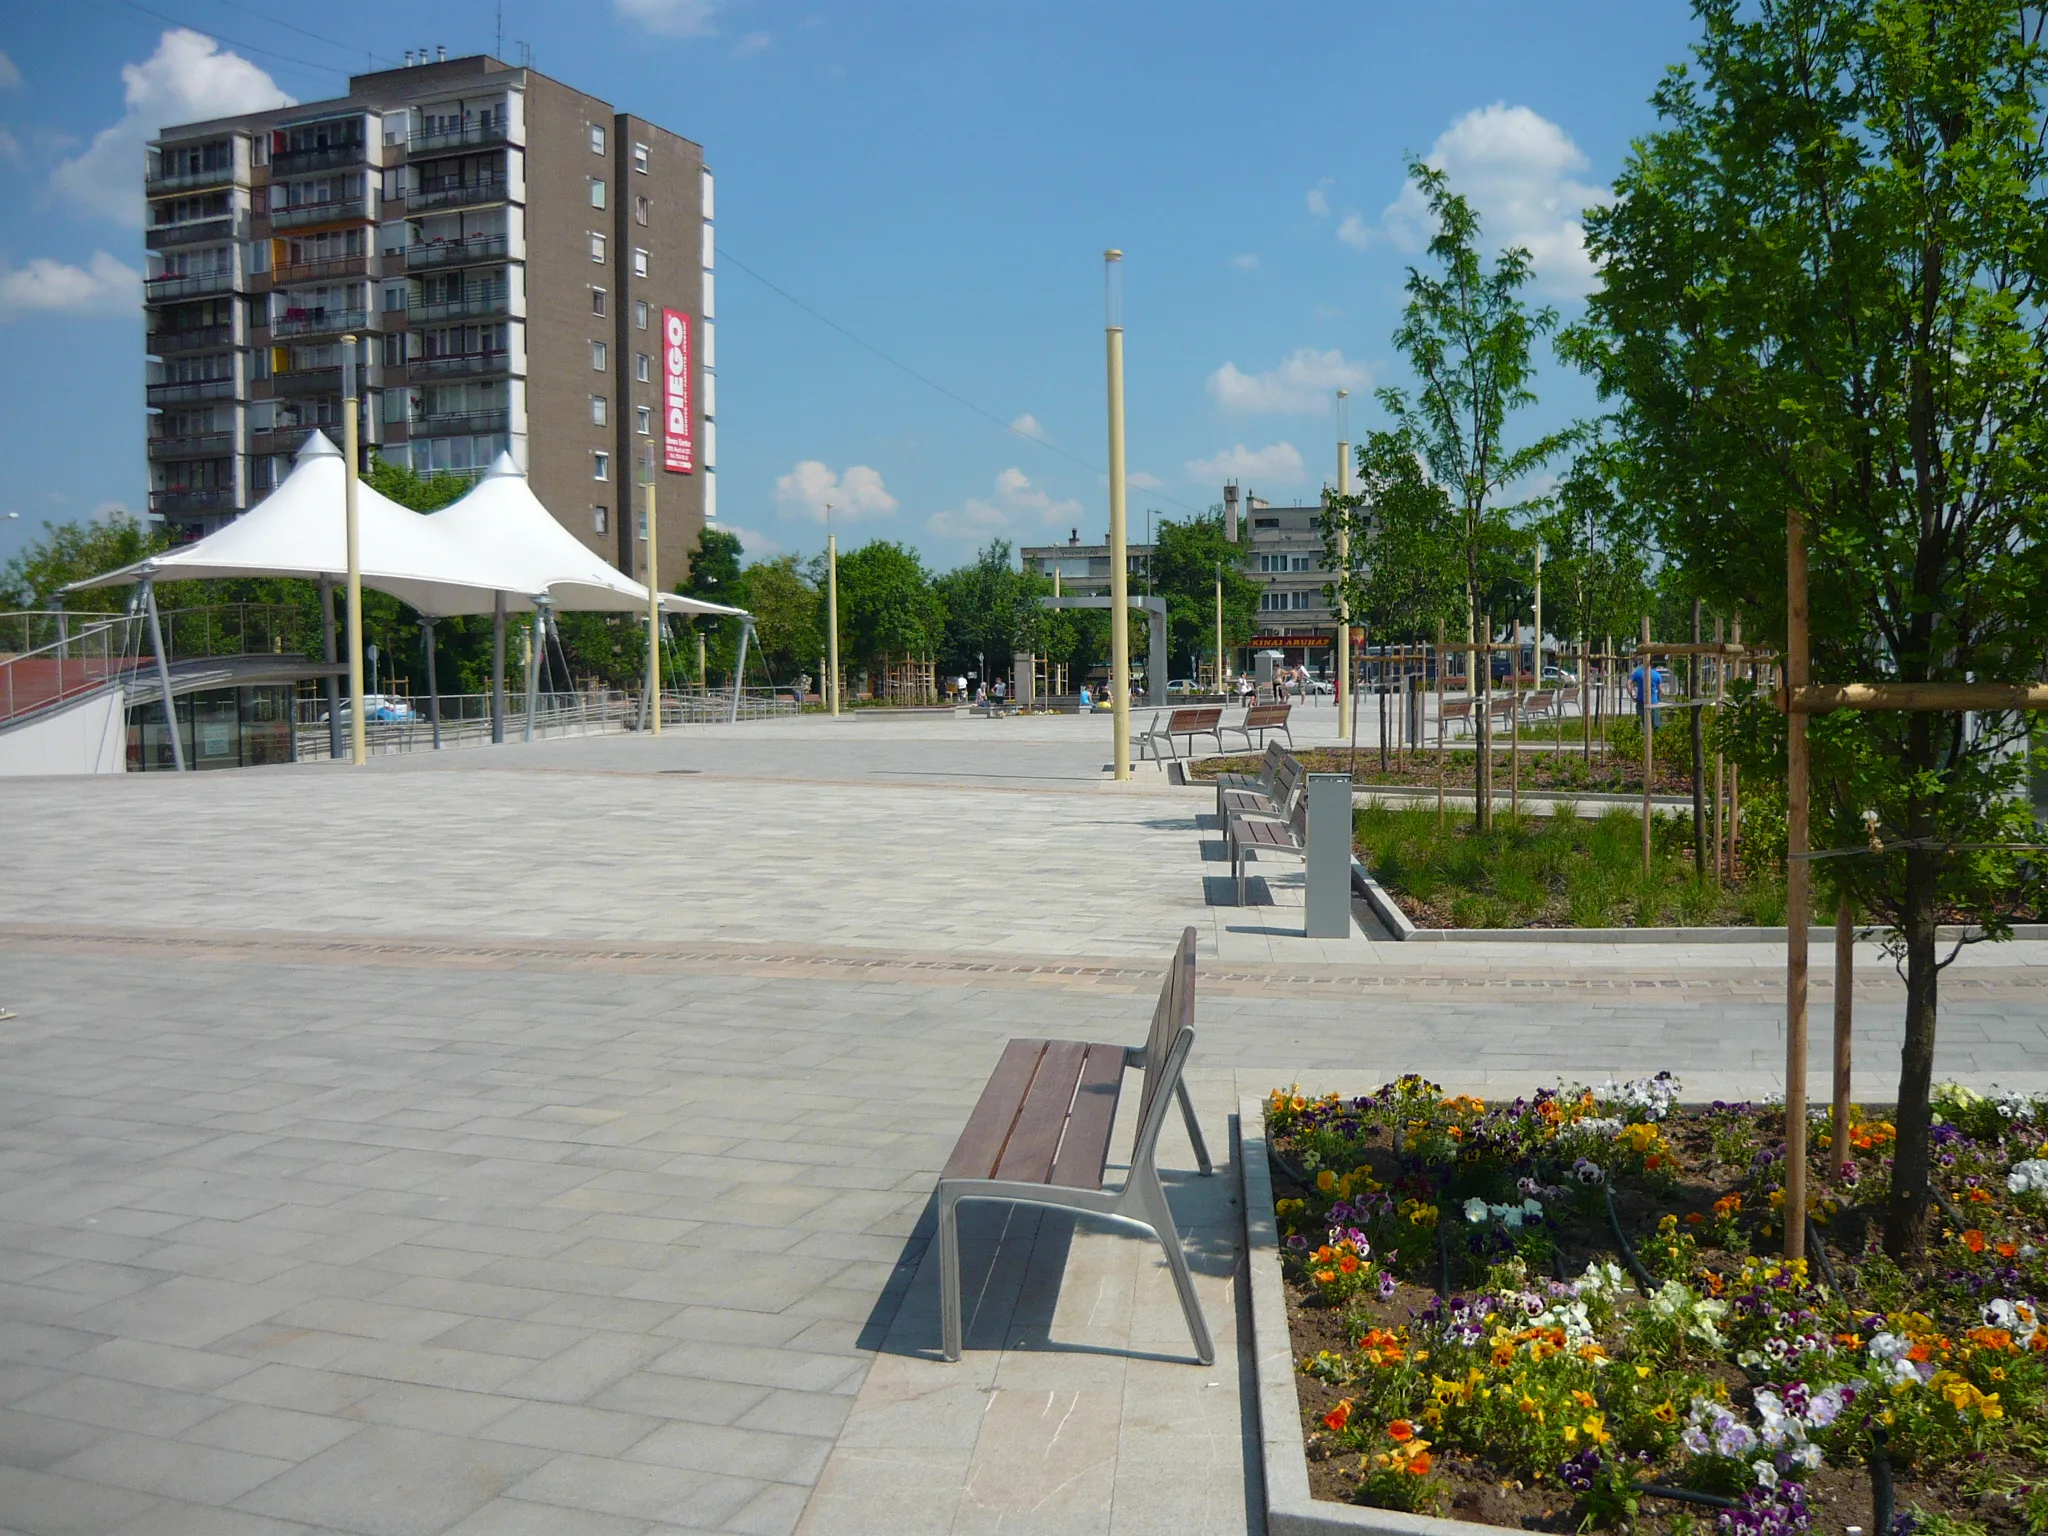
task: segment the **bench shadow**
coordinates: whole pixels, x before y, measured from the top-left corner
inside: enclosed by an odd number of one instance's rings
[[[1245,879],[1245,901],[1238,902],[1236,883],[1229,874],[1203,875],[1204,897],[1205,905],[1213,907],[1272,907],[1277,905],[1271,889],[1264,876],[1249,873]]]
[[[1191,1364],[1194,1352],[1157,1351],[1058,1338],[1053,1327],[1077,1224],[1088,1225],[1149,1250],[1150,1263],[1165,1264],[1155,1241],[1142,1230],[1068,1211],[976,1200],[959,1206],[963,1352],[1026,1351],[1051,1354],[1093,1355]],[[936,1190],[927,1201],[856,1341],[861,1350],[942,1362]],[[1239,1259],[1231,1220],[1216,1220],[1220,1210],[1235,1214],[1228,1195],[1235,1182],[1234,1168],[1225,1162],[1207,1180],[1191,1169],[1160,1171],[1189,1267],[1198,1276],[1232,1275]],[[1116,1184],[1127,1170],[1112,1165],[1107,1183]]]

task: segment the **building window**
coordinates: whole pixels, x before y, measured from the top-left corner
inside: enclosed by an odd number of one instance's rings
[[[1302,555],[1293,556],[1292,568],[1294,572],[1310,572],[1315,568],[1314,557]]]
[[[589,128],[590,149],[594,154],[603,155],[606,151],[606,130],[602,125],[592,124]]]
[[[603,234],[592,232],[590,236],[590,253],[592,261],[601,264],[606,260],[606,238]]]
[[[649,225],[651,210],[651,200],[645,196],[636,196],[634,209],[636,222],[642,226]]]
[[[610,455],[602,451],[593,451],[592,455],[593,471],[593,479],[597,481],[609,481],[609,465]]]
[[[608,508],[603,505],[592,505],[592,524],[594,533],[600,536],[606,534],[608,527]]]
[[[406,360],[406,336],[402,333],[384,335],[381,339],[384,366],[389,367],[403,366]]]
[[[607,315],[607,290],[600,288],[591,288],[592,314],[599,316]]]
[[[606,183],[601,179],[592,179],[590,183],[590,205],[596,209],[602,209],[606,207]]]
[[[594,395],[589,398],[592,425],[603,426],[608,424],[608,401],[606,396]]]
[[[1312,607],[1315,594],[1307,590],[1301,590],[1291,593],[1291,606],[1294,611],[1307,610]]]
[[[651,406],[642,405],[635,407],[636,431],[639,435],[646,436],[651,435]]]
[[[591,354],[593,371],[608,372],[608,351],[607,344],[601,341],[592,341],[591,346]]]
[[[649,162],[650,158],[649,147],[643,143],[635,143],[633,149],[634,167],[637,173],[644,175],[649,173]]]
[[[649,307],[646,301],[640,300],[634,302],[634,316],[636,328],[643,330],[648,329],[649,319]]]
[[[649,252],[643,248],[635,248],[633,255],[633,268],[635,276],[644,277],[648,276],[649,268]]]
[[[638,382],[651,382],[651,360],[649,355],[644,353],[637,353],[635,359],[635,377]]]

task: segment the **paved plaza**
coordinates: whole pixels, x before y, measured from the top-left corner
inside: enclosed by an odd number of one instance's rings
[[[1288,1082],[1357,1090],[1409,1069],[1470,1091],[1673,1068],[1699,1096],[1768,1093],[1782,1064],[1782,950],[1766,945],[1402,944],[1299,938],[1298,876],[1275,875],[1249,907],[1230,906],[1204,794],[1146,768],[1131,787],[1106,785],[1107,720],[922,718],[789,721],[381,759],[364,771],[327,767],[0,783],[0,1042],[0,1531],[31,1533],[440,1533],[1256,1531],[1255,1432],[1239,1367],[1240,1228],[1229,1122],[1239,1096]],[[1173,940],[1192,923],[1201,949],[1192,1088],[1219,1172],[1202,1180],[1177,1124],[1160,1147],[1219,1359],[1195,1366],[1156,1246],[1083,1225],[981,1207],[967,1225],[968,1355],[938,1360],[935,1274],[924,1262],[934,1177],[1008,1036],[1141,1040]],[[1944,975],[1941,1076],[2048,1089],[2048,944],[1969,951]],[[1871,950],[1858,968],[1858,1062],[1875,1097],[1895,1065],[1903,989]],[[1327,706],[1300,739],[1335,736]]]

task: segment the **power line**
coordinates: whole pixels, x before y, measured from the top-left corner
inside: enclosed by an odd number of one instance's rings
[[[891,366],[948,399],[1025,441],[1059,456],[1096,475],[1107,476],[1105,469],[1040,437],[1021,431],[1015,425],[897,359],[781,287],[733,255],[729,247],[721,244],[718,253],[721,260],[731,264],[788,302]],[[1167,502],[1192,514],[1202,515],[1200,510],[1163,493],[1149,492],[1148,498]]]
[[[255,17],[351,54],[356,51],[352,45],[302,27],[249,5],[239,3],[239,0],[214,0],[220,5]],[[366,55],[374,62],[396,64],[397,60],[392,60],[365,50]]]
[[[160,22],[205,35],[220,43],[283,62],[314,70],[320,73],[340,75],[346,78],[349,71],[303,59],[225,36],[212,29],[200,27],[140,4],[135,0],[114,0],[118,4]]]

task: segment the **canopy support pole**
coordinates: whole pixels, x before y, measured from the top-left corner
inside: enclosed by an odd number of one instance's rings
[[[154,594],[153,581],[145,580],[142,585],[145,606],[175,770],[183,773],[187,768],[174,703],[172,688],[163,642],[158,608]]]
[[[435,619],[423,615],[420,620],[422,643],[425,653],[433,751],[441,750],[441,718],[437,679],[437,665],[435,637]]]
[[[333,606],[334,585],[331,578],[323,575],[317,581],[322,625],[322,657],[328,668],[324,681],[329,731],[330,761],[338,761],[343,753],[339,679],[333,668],[337,660],[337,645]]]
[[[502,590],[494,593],[492,649],[492,668],[491,739],[493,744],[503,744],[505,732],[505,662],[506,636],[506,596]]]
[[[734,675],[733,690],[730,708],[729,723],[737,724],[744,677],[744,672],[752,629],[752,620],[742,619],[742,626],[737,663]]]
[[[526,670],[526,702],[523,740],[529,744],[533,739],[535,714],[538,703],[539,669],[543,662],[542,611],[537,603],[529,627],[529,640]]]

